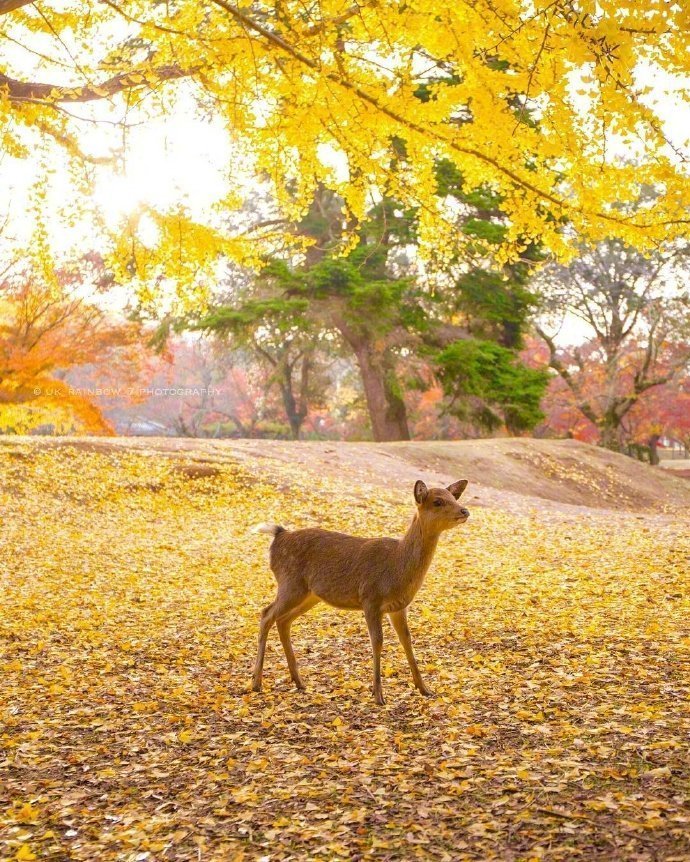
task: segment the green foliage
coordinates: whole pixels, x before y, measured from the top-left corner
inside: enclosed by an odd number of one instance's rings
[[[197,322],[189,327],[193,330],[202,330],[222,335],[237,334],[269,323],[280,331],[291,329],[304,322],[304,315],[309,305],[308,300],[280,297],[261,300],[249,300],[237,306],[217,306]]]
[[[478,238],[490,244],[499,244],[505,240],[507,229],[506,225],[486,219],[473,218],[469,218],[463,226],[463,231],[466,235]]]
[[[304,273],[303,284],[303,290],[315,298],[324,298],[328,296],[355,297],[360,296],[365,287],[365,282],[362,274],[352,261],[345,258],[326,258]]]
[[[160,353],[164,350],[173,329],[171,322],[168,318],[164,318],[157,327],[156,326],[146,343],[146,346],[155,352]]]
[[[398,325],[408,328],[424,327],[425,317],[417,300],[417,291],[412,279],[387,276],[386,264],[390,245],[386,243],[368,243],[363,241],[346,257],[325,257],[308,268],[293,271],[281,261],[270,261],[261,275],[280,291],[280,302],[304,302],[305,319],[309,308],[319,317],[319,309],[309,303],[333,299],[342,300],[344,316],[358,329],[376,333]]]
[[[435,166],[435,170],[437,189],[437,194],[442,197],[451,196],[464,203],[483,211],[497,211],[501,203],[501,196],[488,185],[484,185],[470,189],[466,188],[465,181],[462,173],[453,161],[446,159],[439,159]]]
[[[414,208],[404,208],[400,203],[389,197],[385,197],[368,212],[367,219],[360,227],[360,245],[353,251],[354,259],[367,261],[371,260],[375,249],[379,255],[376,259],[379,263],[385,265],[385,260],[391,243],[399,245],[416,243],[417,237],[417,226],[418,210]],[[361,256],[357,257],[358,251]]]
[[[523,334],[529,317],[538,303],[538,297],[525,286],[527,271],[520,272],[513,267],[502,272],[494,270],[486,270],[475,267],[461,277],[457,283],[456,308],[465,314],[472,334],[486,338],[491,338],[508,348],[519,349],[522,345]]]
[[[437,356],[437,372],[445,394],[450,400],[450,411],[462,418],[470,418],[492,432],[504,424],[513,433],[530,430],[544,417],[539,407],[548,379],[548,372],[528,368],[521,363],[515,352],[491,341],[469,339],[453,342]]]

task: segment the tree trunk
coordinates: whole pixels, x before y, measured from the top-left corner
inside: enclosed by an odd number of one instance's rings
[[[355,354],[363,386],[374,439],[377,442],[410,440],[406,408],[395,372],[393,357],[385,349],[376,349],[374,338],[371,333],[351,325],[340,311],[333,309],[333,320],[338,330]]]
[[[391,363],[384,354],[374,351],[368,341],[360,341],[353,347],[359,367],[374,438],[376,442],[410,440],[405,404]]]
[[[650,436],[648,441],[650,465],[659,466],[660,460],[658,450],[658,444],[660,437],[657,433]]]
[[[284,408],[287,416],[292,438],[299,441],[301,434],[301,429],[308,412],[308,398],[309,376],[311,368],[311,359],[309,354],[303,354],[302,360],[298,398],[295,398],[293,378],[294,366],[286,362],[280,370],[281,378],[279,382]]]
[[[281,392],[284,407],[290,429],[291,436],[293,440],[299,440],[303,418],[297,411],[294,397],[290,388],[281,384]]]
[[[292,439],[299,440],[300,436],[301,426],[305,416],[298,410],[292,389],[291,381],[289,371],[286,375],[288,380],[281,381],[280,386],[284,409],[287,417]]]
[[[621,421],[627,410],[620,412],[620,405],[614,402],[613,404],[609,405],[604,413],[599,419],[597,423],[600,435],[599,445],[616,452],[622,452],[624,448],[621,439]]]

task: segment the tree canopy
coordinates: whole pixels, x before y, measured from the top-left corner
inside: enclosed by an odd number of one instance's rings
[[[381,191],[418,210],[421,249],[442,249],[456,230],[454,214],[437,194],[436,163],[445,158],[459,170],[471,188],[484,188],[500,195],[505,216],[505,254],[515,256],[536,238],[558,254],[566,252],[566,221],[582,239],[618,238],[643,247],[687,231],[689,182],[681,142],[669,138],[661,99],[688,100],[681,78],[690,70],[686,41],[690,12],[684,4],[661,4],[656,0],[485,0],[391,4],[329,0],[320,3],[210,0],[151,4],[121,0],[59,4],[5,0],[0,3],[0,25],[5,48],[0,66],[0,113],[4,151],[20,159],[40,145],[63,149],[73,170],[99,170],[108,153],[117,161],[125,127],[174,113],[186,105],[223,125],[234,154],[217,206],[236,209],[249,176],[261,177],[281,212],[232,232],[220,219],[193,214],[182,203],[148,215],[157,240],[146,246],[138,232],[141,213],[131,214],[119,228],[118,257],[128,273],[173,277],[189,285],[217,254],[247,255],[247,239],[281,237],[284,223],[304,215],[320,183],[329,186],[344,199],[351,225],[361,219]],[[86,143],[85,130],[92,136],[96,120],[101,148]],[[655,195],[638,207],[644,188],[655,188]],[[652,82],[661,78],[666,94]]]

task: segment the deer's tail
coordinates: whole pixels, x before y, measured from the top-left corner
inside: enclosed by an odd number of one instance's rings
[[[280,533],[285,531],[285,528],[279,525],[271,523],[261,523],[251,528],[250,533],[264,533],[274,537]]]

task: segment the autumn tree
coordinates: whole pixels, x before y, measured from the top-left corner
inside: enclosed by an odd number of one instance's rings
[[[46,282],[32,272],[19,269],[10,274],[0,286],[0,424],[3,430],[24,432],[40,425],[69,430],[79,429],[91,433],[111,433],[111,428],[92,398],[75,390],[63,379],[70,369],[99,361],[107,364],[111,378],[122,384],[141,359],[141,338],[139,327],[128,321],[115,319],[96,303],[85,298],[85,286],[90,283],[94,293],[99,294],[100,262],[88,257],[77,268],[64,268],[56,272],[51,282]]]
[[[665,400],[662,407],[664,419],[664,433],[672,439],[679,441],[684,446],[686,457],[690,457],[690,373],[686,373],[683,377],[674,381],[671,397]]]
[[[4,36],[12,45],[0,64],[0,110],[4,150],[13,158],[25,158],[40,145],[48,155],[59,151],[81,179],[69,187],[81,209],[90,207],[81,183],[109,168],[102,161],[127,161],[121,129],[184,110],[192,97],[203,114],[217,119],[248,170],[235,172],[218,192],[217,205],[234,208],[250,173],[265,178],[283,214],[292,222],[301,218],[320,185],[330,186],[343,198],[351,223],[362,222],[374,192],[384,189],[405,208],[418,207],[421,252],[442,248],[455,233],[454,210],[438,201],[434,166],[440,158],[454,162],[472,188],[487,186],[500,194],[509,225],[505,254],[515,258],[535,237],[557,255],[566,247],[565,219],[581,237],[596,241],[610,235],[643,247],[683,235],[687,228],[688,179],[681,145],[668,137],[660,105],[661,93],[645,85],[645,68],[667,76],[675,99],[687,98],[681,83],[690,66],[687,48],[688,11],[683,4],[660,4],[654,0],[624,0],[493,3],[352,4],[346,0],[311,7],[296,2],[237,4],[225,0],[148,4],[138,1],[36,5],[26,0],[0,2]],[[169,277],[193,292],[203,289],[202,271],[209,272],[218,253],[256,258],[256,239],[286,235],[274,219],[262,219],[228,236],[211,216],[195,214],[181,201],[163,212],[144,207],[128,215],[114,235],[113,259],[122,277],[133,275],[156,284]],[[388,148],[395,138],[405,141],[406,162],[392,175]],[[644,210],[633,210],[643,183],[659,192]],[[620,159],[614,141],[635,144],[635,164]],[[99,143],[87,145],[84,129],[101,120]],[[147,218],[156,241],[143,240],[140,219]],[[530,110],[538,114],[538,124],[520,121]],[[426,87],[426,99],[416,98],[420,87]]]
[[[140,379],[139,386],[145,397],[137,405],[123,404],[109,404],[107,414],[122,433],[137,433],[137,428],[172,436],[199,438],[216,437],[257,437],[266,434],[277,437],[285,426],[279,411],[280,405],[273,394],[269,375],[251,357],[237,350],[230,351],[209,339],[172,335],[166,342],[165,350],[157,355]]]
[[[191,328],[215,334],[233,349],[243,348],[257,365],[265,365],[268,371],[267,386],[276,385],[280,392],[283,407],[293,439],[300,439],[302,427],[312,405],[322,401],[327,382],[323,367],[323,354],[318,352],[318,337],[305,316],[306,300],[248,297],[243,300],[240,295],[222,297],[205,316],[191,324]]]
[[[659,461],[658,447],[663,437],[679,442],[688,450],[690,441],[690,380],[686,372],[675,376],[668,382],[646,390],[622,418],[618,434],[618,448],[628,454],[658,465]],[[545,417],[535,430],[537,436],[565,436],[591,443],[599,442],[598,427],[586,417],[578,407],[578,402],[572,390],[558,375],[552,377],[547,391],[540,405]],[[582,392],[594,401],[599,397],[605,376],[605,364],[595,343],[579,346],[579,358],[586,361],[587,375]],[[545,364],[545,351],[533,343],[530,347],[530,364]],[[568,352],[563,350],[564,361],[568,361]]]
[[[648,256],[616,240],[608,240],[594,247],[583,249],[581,255],[567,267],[556,265],[545,268],[538,281],[544,306],[552,319],[538,322],[537,331],[547,347],[549,364],[568,393],[572,406],[597,429],[600,443],[618,450],[624,443],[624,419],[645,394],[672,381],[687,368],[690,361],[690,293],[684,283],[687,255],[684,247],[671,247]],[[555,332],[566,313],[582,321],[590,332],[589,337],[581,346],[563,347],[558,345]]]
[[[663,436],[682,444],[687,451],[690,447],[690,374],[686,373],[676,376],[667,383],[650,390],[639,399],[623,420],[623,432],[629,445],[640,448],[652,464],[660,464],[659,445]]]

